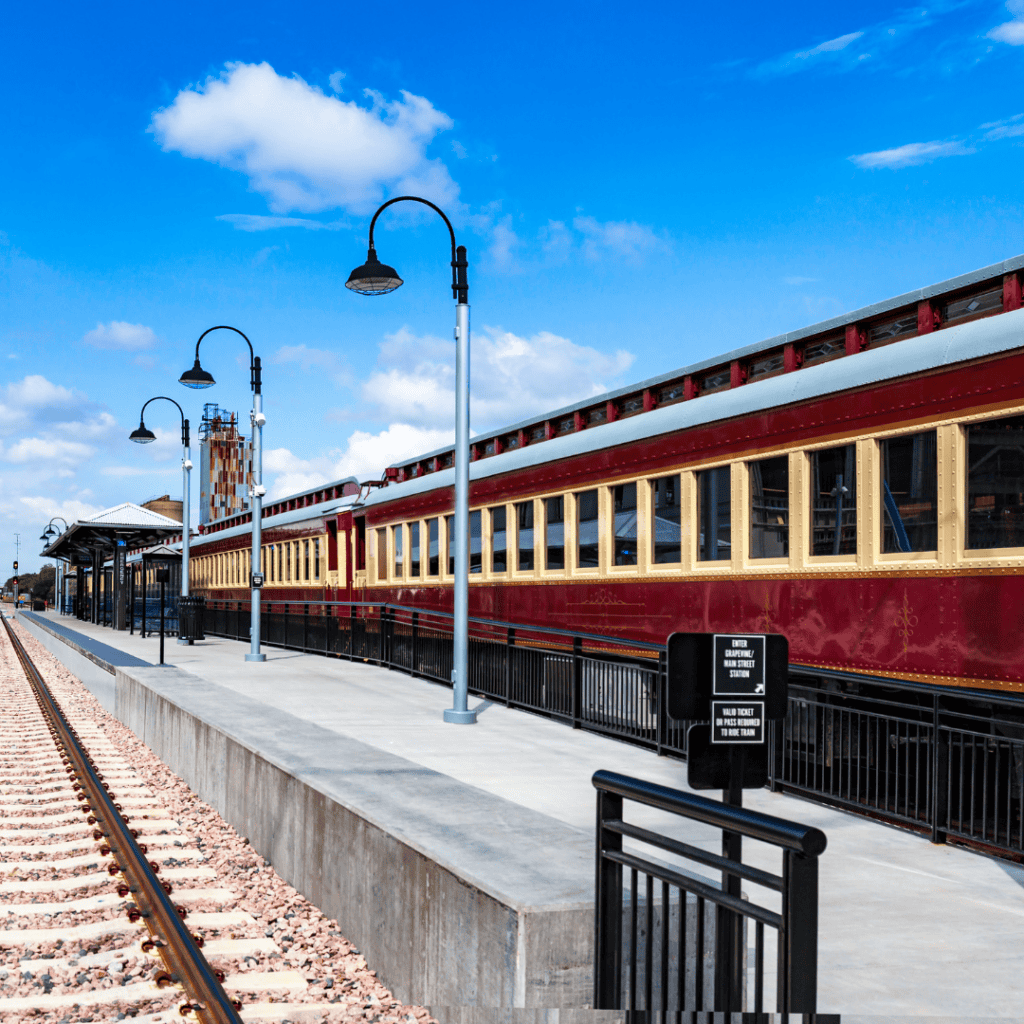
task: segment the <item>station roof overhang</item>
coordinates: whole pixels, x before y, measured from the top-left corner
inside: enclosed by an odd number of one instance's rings
[[[77,521],[42,551],[42,556],[63,559],[76,563],[92,563],[94,552],[99,551],[104,558],[112,556],[117,548],[135,549],[154,547],[182,533],[181,523],[132,503],[125,503],[107,510],[90,519]]]

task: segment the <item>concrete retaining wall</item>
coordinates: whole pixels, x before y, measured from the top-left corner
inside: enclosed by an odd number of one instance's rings
[[[116,669],[116,715],[251,843],[289,883],[334,919],[399,999],[435,1006],[551,1008],[590,1006],[592,995],[593,905],[593,837],[558,821],[251,700],[174,668]]]

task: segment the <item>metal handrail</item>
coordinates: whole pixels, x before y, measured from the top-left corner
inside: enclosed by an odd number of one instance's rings
[[[687,817],[715,827],[810,856],[819,856],[826,848],[827,838],[821,830],[749,809],[736,807],[647,781],[600,769],[591,778],[595,789],[611,793],[642,804]]]

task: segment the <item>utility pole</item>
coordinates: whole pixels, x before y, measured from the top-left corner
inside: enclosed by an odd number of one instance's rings
[[[16,612],[18,607],[19,585],[18,577],[20,550],[20,534],[15,533],[16,543],[16,556],[13,564],[14,572],[14,606]]]

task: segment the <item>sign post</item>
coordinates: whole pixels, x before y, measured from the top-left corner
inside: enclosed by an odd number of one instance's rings
[[[788,642],[784,636],[764,634],[714,634],[674,633],[667,642],[668,713],[673,718],[694,721],[687,733],[688,784],[695,789],[722,789],[724,804],[741,808],[743,788],[762,788],[768,781],[767,721],[784,719],[788,695]],[[741,1013],[746,955],[742,916],[719,906],[716,919],[715,1010]],[[737,864],[742,862],[742,835],[722,830],[722,857]],[[722,892],[741,898],[741,878],[723,869]]]

